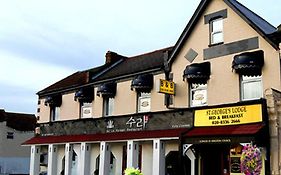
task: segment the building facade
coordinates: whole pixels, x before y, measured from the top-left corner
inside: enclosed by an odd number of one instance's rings
[[[280,113],[281,82],[280,51],[280,31],[236,0],[202,0],[191,19],[174,46],[131,57],[126,57],[110,51],[106,53],[106,61],[104,65],[87,70],[77,72],[54,84],[38,92],[38,121],[37,136],[24,143],[31,146],[31,155],[30,174],[34,175],[47,172],[48,174],[121,175],[127,167],[139,168],[146,175],[176,175],[183,174],[190,175],[230,174],[241,174],[240,165],[241,150],[245,144],[252,143],[260,148],[262,156],[262,174],[269,174],[280,175],[280,164],[281,160],[279,127]]]
[[[20,174],[29,174],[30,154],[30,149],[27,147],[22,147],[21,144],[28,139],[34,137],[34,132],[36,121],[35,115],[29,114],[15,113],[7,112],[3,110],[0,110],[0,141],[1,139],[0,148],[0,174],[6,175],[7,174],[13,175]]]

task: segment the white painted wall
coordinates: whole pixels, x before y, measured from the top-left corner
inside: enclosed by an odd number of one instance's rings
[[[57,167],[57,172],[60,173],[61,173],[64,168],[63,166],[62,168],[63,164],[63,159],[65,155],[65,149],[64,145],[59,145],[58,148],[57,163],[58,164]]]
[[[111,151],[115,157],[116,158],[115,167],[115,174],[113,175],[122,175],[122,164],[123,150],[123,146],[127,143],[113,143],[115,144],[111,144]]]
[[[75,162],[72,162],[72,166],[71,171],[72,172],[71,175],[79,175],[79,171],[78,173],[79,168],[80,164],[79,166],[79,161],[81,157],[81,144],[74,144],[73,147],[73,149],[77,155],[76,160],[75,158]]]
[[[94,172],[96,168],[96,159],[99,155],[100,147],[100,145],[96,143],[95,144],[91,144],[91,151],[90,155],[91,153],[90,160],[90,175],[94,175]]]
[[[153,148],[152,141],[146,141],[148,142],[143,142],[141,143],[142,147],[142,173],[146,175],[152,175],[153,158],[153,151],[152,146]]]

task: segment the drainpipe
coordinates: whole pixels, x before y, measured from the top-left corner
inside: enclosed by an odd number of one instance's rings
[[[183,165],[183,146],[184,140],[183,142],[184,136],[190,129],[187,129],[187,130],[181,133],[180,132],[179,139],[179,158],[178,156],[180,170],[179,170],[181,175],[185,175],[186,173],[186,171]],[[168,61],[169,57],[169,52],[167,51],[165,52],[164,53],[164,66],[165,80],[166,80],[170,81],[174,79],[173,78],[171,74],[170,75],[171,70],[171,66]],[[165,100],[164,102],[167,109],[179,109],[181,108],[176,108],[170,107],[171,97],[171,95],[167,94],[165,94]]]
[[[169,55],[169,51],[165,51],[167,52],[164,52],[164,66],[165,80],[170,81],[174,80],[173,79],[173,75],[171,73],[171,66],[169,62],[168,63]],[[182,109],[184,108],[173,107],[169,106],[171,105],[172,95],[166,94],[165,93],[164,103],[167,109]]]
[[[164,53],[164,66],[165,80],[169,80],[167,81],[171,80],[170,78],[171,66],[168,61],[169,57],[169,52],[167,51],[165,52]],[[167,109],[168,108],[169,110],[170,102],[170,98],[171,98],[169,94],[165,94],[164,103]]]
[[[280,139],[281,135],[280,134],[281,130],[280,132],[281,126],[280,128],[281,118],[281,103],[280,98],[277,102],[277,112],[278,128],[278,159],[279,157],[278,162],[279,162],[278,166],[279,164],[278,168],[279,170],[278,174],[280,175],[281,173],[281,164],[280,159],[281,161],[280,148],[281,148],[280,143],[281,137]],[[279,61],[281,61],[281,43],[279,43]],[[278,30],[280,30],[281,32],[281,25],[279,25]],[[281,64],[281,63],[279,64],[280,66]],[[280,77],[281,75],[281,74],[280,72]],[[281,71],[281,67],[280,70]]]
[[[280,136],[281,138],[280,132],[281,126],[280,128],[281,118],[281,102],[279,98],[276,102],[277,114],[277,120],[276,118],[277,122],[276,120],[277,126],[277,133],[278,149],[278,163],[279,161],[278,166],[278,175],[280,175],[281,174],[280,170],[281,172],[281,164],[280,159],[281,161],[280,148],[281,148],[280,143],[280,139],[281,141]]]

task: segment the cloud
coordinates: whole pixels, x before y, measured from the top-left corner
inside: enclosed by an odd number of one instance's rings
[[[38,98],[35,94],[35,90],[27,89],[24,88],[19,86],[8,85],[4,83],[0,83],[1,88],[0,95],[0,108],[2,108],[10,112],[15,112],[32,113],[36,113],[36,106]]]
[[[281,4],[280,1],[272,0],[268,0],[264,1],[262,0],[258,1],[240,0],[238,1],[240,2],[254,12],[266,20],[274,26],[276,27],[281,24],[280,15],[281,8]]]
[[[173,45],[183,29],[189,18],[192,14],[194,10],[184,11],[180,10],[184,1],[180,0],[176,3],[168,1],[164,3],[160,0],[152,1],[147,0],[135,2],[128,0],[113,1],[109,0],[101,1],[94,0],[74,1],[68,1],[64,0],[58,1],[44,1],[28,0],[26,1],[9,1],[1,4],[0,10],[4,11],[0,17],[3,26],[0,30],[0,47],[15,54],[22,55],[28,59],[36,59],[46,63],[59,64],[66,67],[80,69],[90,68],[103,63],[105,54],[107,50],[117,51],[124,55],[134,55],[153,50]],[[170,14],[171,8],[173,5],[173,10],[181,12],[176,19]],[[199,1],[189,2],[189,7],[195,8]]]
[[[8,53],[0,49],[0,74],[1,74],[0,78],[0,82],[4,82],[8,85],[20,87],[26,89],[39,90],[65,77],[73,72],[73,70],[64,68],[57,65],[46,64],[32,60],[26,59],[24,57],[20,57],[11,53]]]
[[[47,64],[28,59],[14,55],[10,53],[5,52],[0,49],[0,75],[0,84],[1,88],[0,95],[0,108],[3,108],[7,111],[34,113],[36,113],[37,95],[35,93],[44,88],[65,77],[74,72],[74,70],[68,69],[64,67],[60,67],[59,65],[55,65]]]

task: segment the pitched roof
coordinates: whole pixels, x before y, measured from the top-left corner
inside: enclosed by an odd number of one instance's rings
[[[78,88],[76,87],[81,86],[87,84],[89,81],[89,74],[93,75],[98,74],[101,70],[105,69],[108,65],[107,64],[87,70],[83,71],[80,71],[76,72],[69,76],[53,84],[42,90],[37,93],[39,96],[43,95],[47,95],[53,93],[54,91],[56,92],[62,90],[73,88]]]
[[[88,70],[76,72],[69,76],[61,80],[38,92],[37,94],[42,97],[43,96],[51,95],[55,93],[60,93],[65,91],[74,90],[80,87],[95,84],[95,82],[102,81],[114,78],[119,78],[122,76],[132,76],[132,75],[147,71],[161,70],[164,65],[164,52],[173,50],[171,47],[166,48],[147,53],[141,55],[130,57],[123,57],[118,61],[108,64],[107,63],[101,66],[93,68]]]
[[[278,30],[268,22],[252,11],[240,3],[236,0],[222,0],[231,8],[244,20],[252,27],[272,45],[275,49],[279,49],[278,44],[269,36]],[[212,0],[201,0],[201,1],[190,20],[182,33],[177,41],[171,54],[169,59],[169,63],[173,61],[188,38],[194,27],[208,5],[211,1]]]
[[[275,49],[279,49],[279,43],[276,44],[270,37],[269,35],[277,31],[277,28],[276,28],[264,19],[246,7],[237,1],[235,0],[224,0],[231,8],[255,30],[263,37],[264,37],[267,42],[272,45]]]
[[[128,77],[145,72],[151,71],[160,70],[163,68],[164,64],[164,53],[167,51],[171,51],[173,47],[170,47],[162,49],[136,56],[125,58],[123,60],[120,64],[117,65],[107,72],[94,80],[97,82],[103,80],[113,79],[117,79],[125,76]]]
[[[36,118],[34,114],[15,113],[9,112],[5,112],[4,110],[0,110],[0,122],[6,122],[6,126],[7,126],[16,130],[21,131],[34,131],[34,130],[36,126]]]
[[[241,16],[242,15],[249,19],[249,22],[251,22],[256,26],[265,34],[270,34],[276,31],[276,28],[264,19],[246,7],[242,4],[235,0],[229,0],[225,2],[230,2],[235,8],[241,12]]]

